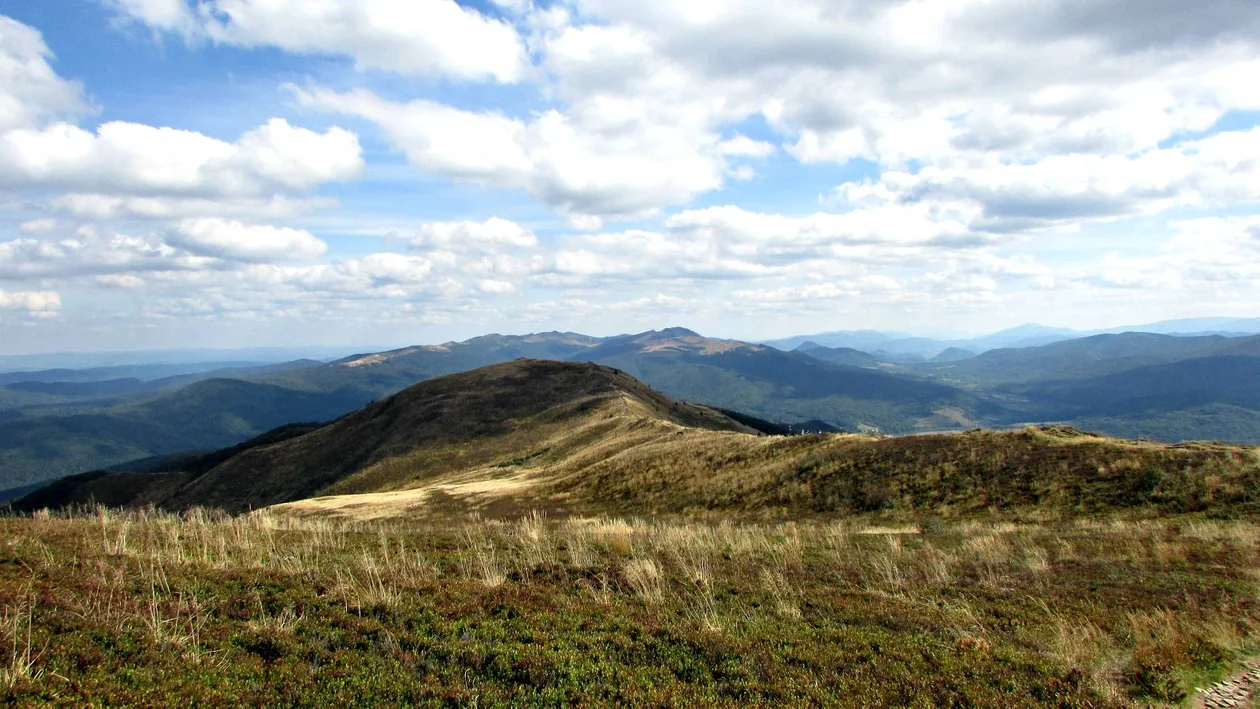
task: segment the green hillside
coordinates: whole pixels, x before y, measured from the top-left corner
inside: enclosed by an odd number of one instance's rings
[[[911,514],[970,515],[997,509],[1060,515],[1139,509],[1169,512],[1260,512],[1260,464],[1253,449],[1208,444],[1172,445],[1116,440],[1061,427],[891,437],[844,435],[765,436],[721,412],[672,400],[620,371],[593,364],[520,360],[423,382],[320,428],[281,431],[233,450],[150,466],[160,473],[129,472],[64,480],[18,503],[20,509],[99,500],[118,505],[156,505],[177,511],[203,505],[237,512],[281,503],[291,512],[371,518],[480,514],[509,516],[540,508],[564,515],[609,513],[760,515],[776,509],[796,515],[828,515],[883,511]]]
[[[621,368],[659,390],[680,399],[744,412],[777,421],[820,420],[852,431],[871,426],[890,433],[905,433],[934,428],[953,428],[998,413],[1001,409],[966,392],[944,384],[871,369],[830,364],[804,354],[785,352],[764,346],[705,338],[687,330],[675,329],[615,339],[582,353],[579,358]]]
[[[1218,355],[1260,355],[1260,337],[1230,338],[1219,336],[1187,337],[1135,332],[1087,337],[1034,347],[992,350],[962,361],[917,365],[911,371],[966,383],[990,385],[1063,379],[1091,378],[1138,368]]]
[[[214,379],[199,382],[139,405],[112,408],[98,413],[18,419],[0,423],[0,489],[21,486],[139,458],[184,451],[222,448],[290,422],[333,419],[361,405],[357,396],[338,393],[311,393],[265,384],[226,379]]]
[[[31,484],[136,458],[228,446],[280,424],[331,418],[389,396],[419,381],[524,357],[596,362],[622,369],[669,396],[785,424],[813,422],[812,427],[897,434],[1061,421],[1114,435],[1171,441],[1208,439],[1260,443],[1259,337],[1178,337],[1137,333],[1098,336],[1019,350],[995,350],[964,360],[917,365],[890,364],[859,352],[805,346],[797,353],[742,342],[705,338],[690,330],[676,328],[604,339],[559,332],[522,336],[489,335],[462,342],[358,355],[328,364],[301,362],[228,371],[243,381],[215,380],[181,388],[195,373],[140,384],[144,389],[95,399],[136,385],[128,380],[87,381],[65,372],[0,390],[0,418],[0,489]]]

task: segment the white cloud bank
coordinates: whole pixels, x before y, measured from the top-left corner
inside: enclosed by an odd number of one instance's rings
[[[30,27],[0,71],[0,132],[0,185],[55,191],[55,223],[34,218],[0,256],[0,270],[30,280],[80,272],[114,288],[163,293],[161,313],[265,312],[265,303],[349,309],[372,299],[449,313],[520,299],[498,316],[607,312],[813,312],[870,309],[879,325],[911,309],[931,325],[938,314],[1029,319],[1053,292],[1081,313],[1123,300],[1131,310],[1201,307],[1239,312],[1259,302],[1254,214],[1260,201],[1260,129],[1251,128],[1260,93],[1260,4],[1239,0],[1196,5],[1174,0],[1151,0],[1137,13],[1109,0],[951,0],[727,2],[576,0],[548,5],[504,0],[482,13],[448,0],[206,0],[111,0],[121,17],[200,46],[270,47],[302,56],[344,56],[360,70],[354,81],[313,79],[292,91],[300,108],[366,121],[418,171],[456,181],[520,191],[568,220],[572,231],[520,217],[497,201],[429,221],[399,240],[406,254],[323,253],[316,234],[267,224],[334,206],[312,191],[364,169],[357,137],[339,128],[315,133],[280,119],[228,141],[172,129],[109,123],[89,131],[71,122],[89,112],[80,87],[48,69],[49,50]],[[139,218],[159,224],[151,229],[86,237],[63,233],[64,222]],[[424,80],[400,85],[375,71]]]
[[[220,196],[248,196],[308,190],[324,182],[353,178],[364,167],[357,136],[337,127],[321,133],[294,127],[282,119],[274,119],[231,144],[195,132],[123,122],[104,123],[93,133],[63,122],[40,129],[16,129],[0,134],[0,186],[12,189],[37,188],[112,194],[182,194]]]
[[[511,25],[449,0],[211,0],[194,3],[181,0],[110,0],[121,16],[149,25],[156,30],[177,33],[191,41],[204,40],[241,47],[272,47],[296,54],[351,56],[359,69],[380,69],[412,76],[446,76],[466,80],[491,80],[508,83],[519,81],[528,70],[524,42]]]
[[[327,245],[305,230],[249,225],[240,222],[217,219],[189,219],[182,222],[168,234],[167,241],[174,246],[182,247],[195,254],[244,262],[308,261],[327,253]]]

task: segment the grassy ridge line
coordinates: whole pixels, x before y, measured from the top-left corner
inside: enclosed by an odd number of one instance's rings
[[[1255,648],[1260,619],[1256,570],[1260,539],[1254,525],[1183,519],[1139,522],[1085,520],[1052,526],[983,522],[945,524],[926,535],[852,519],[840,523],[768,525],[652,523],[611,519],[550,522],[536,514],[514,522],[465,521],[459,524],[349,523],[258,515],[118,513],[103,509],[83,516],[0,519],[7,563],[0,564],[0,701],[123,704],[165,703],[256,704],[560,703],[565,704],[935,706],[1120,706],[1181,701],[1192,687],[1223,677]]]
[[[805,436],[757,441],[699,431],[653,447],[635,448],[621,457],[574,468],[555,488],[580,499],[607,499],[646,512],[678,512],[690,510],[743,511],[778,508],[789,512],[848,513],[880,510],[946,514],[973,514],[995,509],[1031,509],[1080,514],[1140,507],[1167,513],[1213,510],[1250,514],[1260,511],[1260,458],[1255,449],[1208,444],[1166,445],[1104,438],[1052,426],[1015,432],[972,431],[967,433],[885,438],[857,436]]]
[[[996,510],[1042,518],[1129,511],[1140,514],[1201,513],[1252,516],[1260,512],[1260,460],[1255,449],[1209,444],[1171,445],[1110,439],[1060,427],[887,438],[853,435],[767,437],[683,428],[616,408],[592,410],[585,419],[564,418],[549,427],[532,422],[511,434],[464,444],[425,448],[385,460],[323,491],[326,497],[285,505],[288,512],[377,518],[398,515],[456,515],[515,516],[536,508],[555,516],[591,514],[696,514],[747,518],[829,516],[871,512],[902,518],[977,516]]]
[[[752,433],[752,429],[711,409],[681,403],[662,395],[624,373],[599,365],[536,360],[521,360],[422,382],[396,395],[366,407],[308,435],[278,444],[252,449],[225,462],[180,491],[163,504],[176,509],[202,504],[237,511],[305,498],[321,493],[385,460],[430,451],[476,449],[474,456],[509,452],[489,445],[497,439],[539,425],[576,422],[602,414],[604,404],[635,406],[642,416],[676,425]],[[406,479],[382,480],[381,485],[401,486]]]
[[[172,489],[169,477],[106,477],[50,488],[18,506],[25,509],[91,501],[182,509],[198,505],[238,511],[329,495],[417,492],[389,498],[401,505],[395,513],[515,515],[536,507],[557,515],[712,512],[745,516],[839,515],[875,511],[946,516],[982,514],[991,509],[1020,509],[1059,516],[1139,509],[1162,513],[1260,514],[1260,463],[1256,449],[1216,444],[1172,445],[1109,439],[1062,427],[1035,427],[1019,431],[924,435],[896,438],[855,435],[757,436],[753,429],[713,409],[686,404],[661,395],[625,373],[599,365],[521,360],[421,383],[302,436],[215,456]],[[338,500],[338,510],[364,507],[368,500]]]

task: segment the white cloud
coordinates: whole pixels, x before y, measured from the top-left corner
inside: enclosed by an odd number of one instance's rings
[[[772,155],[776,150],[776,146],[771,143],[754,140],[742,135],[738,135],[722,142],[718,145],[718,151],[723,155],[734,157],[758,157],[763,158]]]
[[[295,90],[299,101],[306,106],[366,118],[376,123],[416,168],[458,179],[489,185],[521,188],[563,213],[580,216],[624,217],[648,214],[664,206],[683,203],[695,195],[722,185],[723,167],[715,135],[704,138],[699,146],[688,136],[667,126],[641,125],[619,137],[588,130],[566,114],[551,109],[526,122],[495,112],[470,112],[424,100],[403,104],[392,103],[363,90],[347,93]]]
[[[735,280],[778,278],[803,278],[831,274],[849,274],[857,264],[923,266],[957,256],[958,250],[973,250],[989,242],[972,237],[961,222],[939,216],[926,206],[886,205],[836,214],[820,213],[799,217],[753,212],[729,205],[682,212],[665,220],[663,232],[640,230],[564,237],[553,254],[550,268],[538,276],[543,282],[574,285],[590,281]],[[965,256],[974,261],[983,257],[978,253]]]
[[[732,205],[687,211],[673,216],[665,221],[666,227],[675,233],[721,240],[726,243],[755,245],[776,253],[788,253],[797,249],[812,249],[836,245],[908,245],[953,244],[966,235],[965,226],[956,221],[939,218],[928,209],[883,206],[840,213],[817,213],[803,217],[751,212]]]
[[[140,20],[156,30],[182,34],[190,37],[197,30],[197,21],[192,10],[185,0],[103,0],[106,4],[113,7],[122,19]]]
[[[310,260],[326,253],[327,245],[305,230],[282,228],[266,225],[248,225],[235,221],[208,218],[184,220],[166,236],[169,243],[200,255],[245,262],[299,261]]]
[[[143,287],[144,282],[140,277],[129,274],[108,274],[104,275],[96,276],[93,280],[96,284],[111,288],[132,289]]]
[[[927,166],[916,172],[885,171],[878,182],[847,183],[836,190],[838,195],[852,204],[934,204],[971,217],[967,220],[973,230],[1001,233],[1074,225],[1091,219],[1113,220],[1128,216],[1157,213],[1179,206],[1216,206],[1260,200],[1260,128],[1232,131],[1166,148],[1149,150],[1133,156],[1076,154],[1048,157],[1033,163],[989,162],[985,164],[947,168]]]
[[[439,250],[464,250],[468,249],[489,250],[526,248],[537,247],[539,242],[535,234],[530,230],[514,222],[499,218],[491,218],[483,222],[464,221],[456,222],[434,222],[423,225],[415,237],[407,241],[412,247]]]
[[[955,167],[974,156],[998,152],[1015,161],[1079,153],[1124,155],[1149,150],[1182,133],[1207,130],[1228,111],[1257,109],[1260,97],[1240,90],[1260,77],[1257,35],[1240,28],[1260,27],[1260,11],[1254,3],[1229,1],[1229,7],[1188,13],[1185,6],[1164,2],[1131,23],[1121,21],[1112,2],[1089,0],[1068,7],[1053,0],[977,2],[902,1],[876,4],[794,0],[770,4],[734,1],[695,3],[685,9],[665,0],[625,3],[608,0],[578,0],[576,16],[593,23],[551,32],[544,43],[543,62],[555,78],[558,92],[580,112],[588,105],[654,103],[659,111],[702,114],[694,120],[709,127],[760,115],[784,137],[787,152],[803,162],[847,162],[860,156],[898,170],[917,163]],[[1018,26],[1019,36],[997,29]]]
[[[172,194],[226,196],[259,196],[287,190],[307,190],[323,182],[353,178],[364,166],[357,136],[340,128],[332,128],[322,134],[291,126],[284,119],[274,119],[232,144],[190,131],[120,122],[103,123],[94,134],[63,122],[41,130],[20,128],[0,135],[0,185],[12,188],[49,188],[112,194]]]
[[[0,289],[0,311],[24,311],[28,314],[37,317],[55,315],[61,307],[61,299],[59,293],[51,291],[8,292]]]
[[[355,259],[350,259],[329,264],[297,268],[271,269],[280,279],[314,291],[326,290],[344,293],[355,293],[367,296],[382,289],[423,285],[430,282],[433,269],[433,263],[427,258],[389,253],[378,253]],[[405,294],[405,290],[394,288],[390,293],[395,296]]]
[[[478,282],[478,287],[480,291],[487,294],[498,295],[513,293],[516,289],[512,283],[504,281],[491,279],[484,279]]]
[[[65,80],[58,76],[49,64],[52,54],[38,30],[6,17],[0,15],[0,131],[37,126],[49,119],[72,117],[85,113],[89,108],[82,94],[82,87],[78,82]]]
[[[185,271],[216,267],[216,260],[194,256],[174,248],[156,237],[140,237],[114,233],[102,233],[86,227],[73,237],[22,238],[0,243],[0,279],[68,279],[77,277],[153,271]]]
[[[1260,301],[1255,205],[1260,203],[1260,129],[1248,129],[1260,104],[1260,4],[1224,0],[1208,10],[1173,0],[1152,0],[1138,16],[1107,0],[893,0],[889,2],[573,0],[543,6],[526,0],[491,0],[483,15],[449,0],[107,0],[124,16],[199,47],[269,48],[307,57],[346,56],[368,74],[323,73],[293,92],[299,106],[370,122],[417,172],[525,194],[555,210],[571,229],[564,232],[509,194],[479,205],[466,185],[433,191],[402,165],[373,163],[368,191],[346,191],[344,213],[295,222],[338,203],[308,192],[359,173],[364,159],[356,137],[345,131],[312,132],[276,120],[237,139],[132,124],[70,125],[85,107],[81,88],[51,72],[51,54],[33,29],[34,43],[0,45],[0,186],[19,191],[9,206],[23,238],[0,244],[0,276],[77,298],[63,283],[118,300],[136,300],[160,316],[394,318],[473,329],[536,318],[659,325],[679,312],[708,314],[718,323],[812,323],[947,327],[1000,318],[1035,319],[1050,296],[1064,317],[1094,317],[1115,302],[1151,314],[1195,307],[1243,312]],[[331,253],[309,232],[280,224],[375,236],[416,221],[418,212],[448,215],[392,242],[409,253]],[[816,199],[826,174],[864,175]],[[532,82],[524,88],[458,86],[462,81]],[[754,194],[750,179],[772,167],[775,183]],[[7,114],[3,98],[15,95],[24,108]],[[409,180],[377,194],[375,180]],[[399,189],[416,189],[416,200],[396,199]],[[848,168],[790,165],[853,162]]]
[[[52,198],[49,203],[53,209],[79,218],[98,221],[122,219],[170,220],[198,217],[218,217],[251,220],[283,220],[338,206],[337,199],[316,197],[297,198],[280,195],[259,198],[243,197],[198,198],[159,196],[131,197],[86,193],[71,193]]]
[[[52,231],[57,228],[57,220],[50,218],[41,218],[20,223],[18,227],[19,232],[25,235],[32,235],[46,233]]]
[[[190,39],[207,38],[213,42],[242,47],[273,47],[301,55],[343,55],[353,58],[358,68],[387,70],[411,76],[446,76],[467,80],[519,81],[529,68],[523,42],[512,25],[486,16],[453,0],[210,0],[198,3],[194,14],[185,0],[114,0],[113,4],[123,16],[144,23],[156,30],[179,33]]]

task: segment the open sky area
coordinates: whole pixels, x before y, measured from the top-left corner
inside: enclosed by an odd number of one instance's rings
[[[805,332],[868,328],[935,335],[984,333],[1028,322],[1084,329],[1181,317],[1260,315],[1260,4],[1252,0],[689,0],[478,0],[0,0],[0,354],[65,350],[432,343],[492,332],[568,330],[602,336],[681,324],[709,335],[758,340]]]

